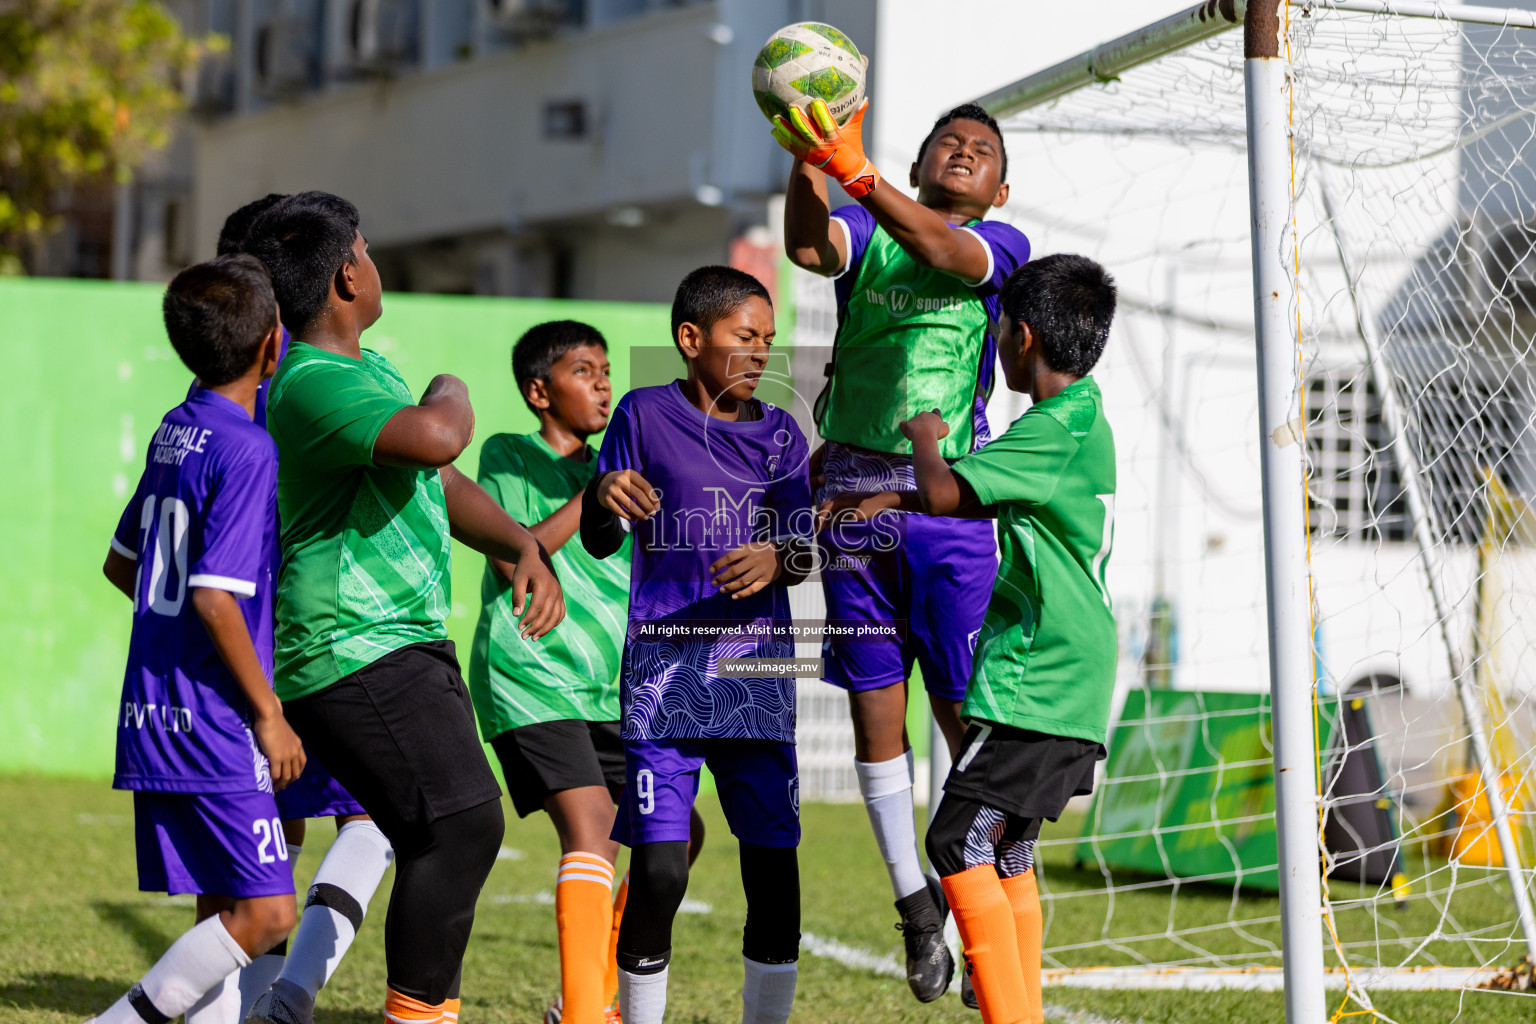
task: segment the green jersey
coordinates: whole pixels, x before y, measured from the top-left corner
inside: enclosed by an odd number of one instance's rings
[[[375,465],[372,446],[390,417],[415,401],[403,378],[386,358],[367,349],[358,360],[295,342],[281,363],[268,392],[267,424],[279,450],[278,497],[282,561],[276,597],[275,687],[280,698],[290,700],[318,691],[393,651],[414,643],[446,639],[445,619],[450,607],[450,538],[445,497],[439,472]]]
[[[488,562],[481,586],[482,605],[470,662],[469,686],[483,735],[490,738],[515,727],[558,720],[615,721],[620,717],[617,679],[628,614],[630,541],[627,537],[620,553],[602,560],[590,556],[575,536],[551,556],[566,599],[566,618],[540,641],[526,641],[519,634],[508,583]],[[559,455],[538,433],[524,435],[498,434],[485,441],[480,454],[479,483],[515,520],[530,525],[547,518],[584,489],[592,477],[597,454],[588,446],[585,462]]]
[[[911,445],[900,433],[899,424],[922,411],[938,409],[951,430],[940,442],[941,454],[950,459],[970,452],[986,431],[985,398],[992,386],[995,347],[988,325],[998,314],[1001,285],[1015,268],[1028,260],[1029,242],[1019,230],[1003,222],[977,221],[951,229],[971,233],[987,251],[988,269],[982,279],[969,283],[951,274],[918,264],[861,206],[839,208],[832,219],[846,232],[847,264],[835,283],[839,314],[831,378],[816,411],[819,429],[825,439],[882,453],[910,455]]]
[[[952,466],[984,504],[997,506],[1001,561],[975,654],[962,714],[967,718],[1101,743],[1105,743],[1117,665],[1117,633],[1104,574],[1112,543],[1116,473],[1113,437],[1102,410],[1102,395],[1091,377],[1085,377],[1028,410],[1000,437]]]

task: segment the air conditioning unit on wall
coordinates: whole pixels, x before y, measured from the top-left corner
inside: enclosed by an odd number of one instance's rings
[[[289,97],[315,85],[315,68],[316,42],[312,25],[306,19],[279,16],[268,19],[257,26],[254,43],[254,68],[257,88],[264,95],[275,98]]]
[[[562,25],[578,20],[581,8],[580,0],[485,0],[490,22],[504,33],[517,38],[542,37],[550,35]]]
[[[348,6],[341,49],[346,56],[345,66],[355,73],[368,74],[385,73],[416,61],[419,37],[418,0],[347,0]]]

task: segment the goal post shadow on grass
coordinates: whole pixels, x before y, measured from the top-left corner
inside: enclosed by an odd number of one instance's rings
[[[1530,751],[1499,740],[1533,715],[1536,603],[1527,599],[1529,531],[1483,529],[1495,490],[1509,490],[1520,516],[1536,482],[1536,383],[1536,150],[1536,11],[1386,0],[1326,0],[1258,5],[1210,0],[981,97],[1012,142],[1028,140],[1028,182],[1010,206],[1040,252],[1081,251],[1102,261],[1121,281],[1121,313],[1105,361],[1106,392],[1133,380],[1141,396],[1109,411],[1125,452],[1112,581],[1122,626],[1121,719],[1083,840],[1049,838],[1043,846],[1086,848],[1102,915],[1071,915],[1079,878],[1046,898],[1058,926],[1071,918],[1069,943],[1048,937],[1053,981],[1081,984],[1275,987],[1282,945],[1288,1021],[1337,1019],[1346,1006],[1324,989],[1344,987],[1356,1009],[1372,1012],[1371,989],[1472,986],[1536,951],[1528,872],[1520,856]],[[1492,864],[1434,853],[1450,828],[1436,803],[1460,762],[1474,774],[1460,796],[1465,812],[1484,804]],[[1156,770],[1117,774],[1118,745],[1177,701],[1203,702],[1145,745]],[[1116,930],[1116,899],[1128,907],[1158,886],[1169,896],[1161,926],[1127,936]],[[1227,757],[1216,733],[1242,718],[1250,735],[1265,736],[1258,679],[1267,679],[1275,738]],[[1221,919],[1182,921],[1179,899],[1192,885],[1227,894]],[[1152,787],[1121,828],[1103,821],[1118,787]],[[1254,883],[1281,888],[1279,914],[1248,913]],[[1166,816],[1203,802],[1209,822],[1181,831]],[[1166,580],[1154,554],[1167,542],[1189,553]],[[1202,777],[1178,753],[1216,750]],[[1205,837],[1203,849],[1168,848],[1178,835]],[[1084,962],[1093,943],[1116,964]],[[1115,869],[1153,872],[1122,886]],[[1152,526],[1134,536],[1137,507]]]

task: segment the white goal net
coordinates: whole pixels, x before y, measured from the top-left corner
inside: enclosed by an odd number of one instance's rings
[[[1304,413],[1275,443],[1303,445],[1308,478],[1306,548],[1312,594],[1320,820],[1299,825],[1317,833],[1326,967],[1339,1015],[1372,1008],[1372,992],[1397,987],[1465,989],[1461,1012],[1475,1020],[1479,998],[1511,998],[1532,931],[1511,888],[1528,888],[1536,794],[1529,769],[1536,736],[1536,525],[1526,506],[1536,491],[1536,36],[1535,2],[1500,16],[1446,5],[1347,2],[1285,8],[1283,58],[1289,58],[1294,233],[1285,244],[1298,298],[1289,312]],[[1272,766],[1241,4],[1213,0],[1184,18],[1202,26],[1169,52],[1124,69],[1113,63],[1135,47],[1106,47],[1089,59],[1096,81],[1064,66],[1019,82],[984,101],[1004,114],[1014,195],[1003,213],[1029,234],[1036,254],[1077,251],[1103,262],[1120,281],[1120,313],[1098,377],[1118,441],[1120,479],[1110,581],[1121,631],[1120,719],[1094,800],[1044,834],[1048,982],[1104,985],[1278,986],[1281,951]],[[1511,811],[1502,843],[1486,793],[1493,774]],[[1028,406],[1023,396],[994,395],[997,430]],[[1477,723],[1490,751],[1481,774],[1468,723]]]

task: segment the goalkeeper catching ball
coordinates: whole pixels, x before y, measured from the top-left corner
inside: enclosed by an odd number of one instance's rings
[[[838,493],[913,489],[913,446],[899,426],[920,412],[937,409],[952,429],[937,447],[951,461],[981,448],[989,438],[985,407],[995,374],[996,341],[989,327],[998,317],[1001,285],[1029,256],[1029,241],[1013,226],[984,218],[1008,199],[1005,143],[994,119],[971,103],[941,116],[920,147],[909,174],[916,200],[883,179],[864,152],[862,136],[868,100],[839,128],[823,102],[774,122],[773,137],[796,158],[787,189],[784,240],[793,263],[834,280],[840,323],[815,417],[825,444],[813,455],[812,473],[820,501]],[[911,747],[906,734],[907,681],[918,664],[933,712],[954,756],[963,736],[959,713],[984,613],[976,595],[990,590],[996,571],[996,548],[990,523],[936,518],[917,510],[871,522],[835,523],[821,535],[828,562],[821,568],[829,622],[888,624],[880,638],[840,636],[826,640],[826,680],[849,691],[859,787],[890,876],[905,942],[909,986],[920,1001],[933,1001],[947,990],[954,964],[941,935],[944,912],[939,885],[922,874],[914,822]],[[832,178],[857,204],[830,210],[826,179]]]

